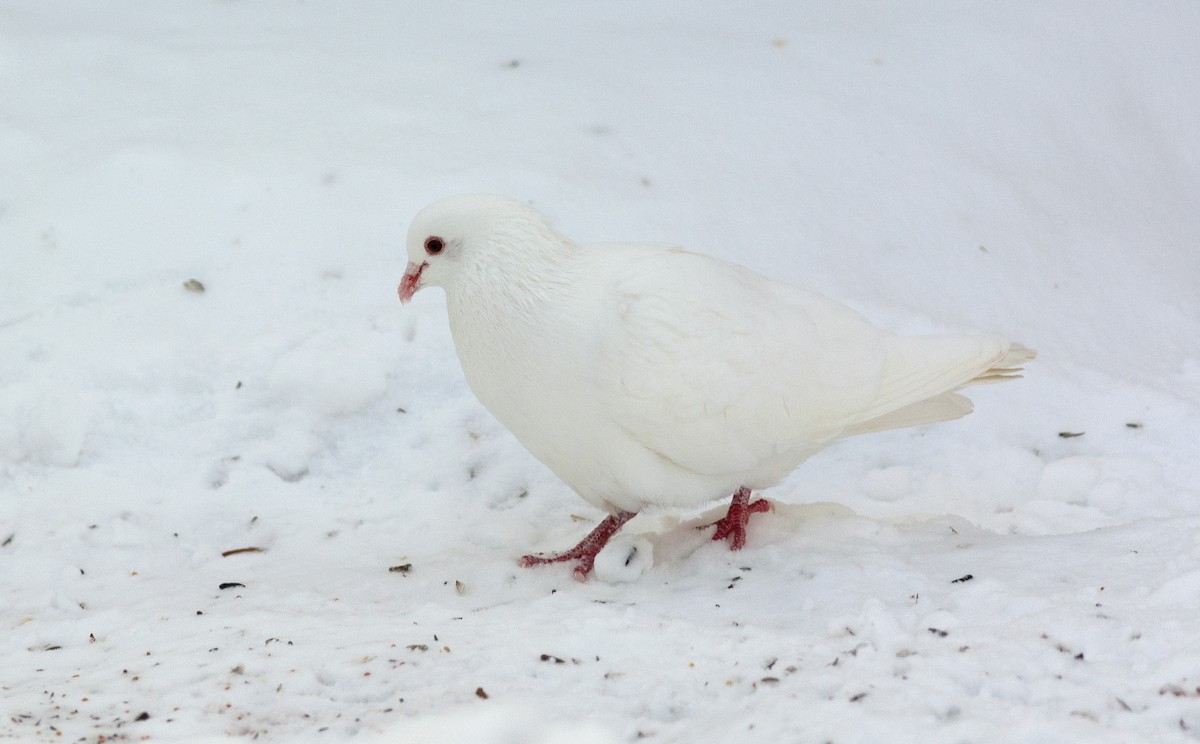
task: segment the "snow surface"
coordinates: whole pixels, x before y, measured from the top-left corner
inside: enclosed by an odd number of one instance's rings
[[[676,3],[123,2],[106,4],[0,0],[0,737],[29,741],[209,741],[243,736],[278,741],[585,742],[1196,741],[1200,732],[1200,7],[1194,2]],[[577,240],[673,240],[840,298],[899,332],[1000,331],[1041,351],[1026,380],[974,391],[978,411],[958,423],[856,438],[817,456],[769,495],[776,509],[752,520],[748,549],[736,555],[707,540],[702,514],[647,514],[630,523],[582,585],[564,567],[516,568],[522,552],[569,547],[600,517],[518,446],[465,389],[436,291],[398,305],[405,221],[428,200],[461,191],[495,191],[531,200]]]

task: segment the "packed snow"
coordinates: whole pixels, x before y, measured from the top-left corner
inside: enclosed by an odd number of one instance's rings
[[[556,742],[1197,741],[1200,733],[1200,135],[1200,6],[1188,2],[852,3],[390,3],[217,2],[85,4],[0,0],[0,737],[26,741],[217,741]],[[767,496],[774,509],[751,520],[747,549],[733,554],[702,529],[722,508],[639,514],[599,557],[594,578],[581,585],[565,566],[518,568],[519,555],[570,547],[602,517],[525,452],[467,391],[436,289],[399,305],[406,221],[430,199],[479,190],[527,199],[576,239],[673,241],[840,299],[898,333],[997,331],[1040,351],[1023,380],[971,390],[977,411],[959,422],[852,438],[813,458]]]

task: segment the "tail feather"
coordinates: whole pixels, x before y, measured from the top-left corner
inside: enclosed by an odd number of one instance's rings
[[[1006,353],[994,365],[977,376],[969,380],[958,388],[976,384],[984,384],[1022,378],[1024,369],[1021,365],[1036,358],[1037,352],[1017,343],[1011,343]]]
[[[1022,364],[1034,359],[1037,352],[1019,344],[996,339],[974,337],[959,339],[931,338],[896,338],[895,355],[889,358],[890,376],[876,400],[862,412],[860,419],[849,423],[842,435],[846,436],[946,421],[964,416],[972,410],[971,400],[954,392],[968,386],[998,382],[1021,378]],[[991,352],[986,348],[989,343],[993,345]]]
[[[953,392],[946,392],[909,405],[879,417],[858,423],[842,432],[843,437],[942,422],[963,417],[973,410],[973,404],[968,398]]]

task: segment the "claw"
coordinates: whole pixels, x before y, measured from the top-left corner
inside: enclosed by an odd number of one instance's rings
[[[520,566],[526,567],[574,560],[578,561],[572,570],[573,576],[577,581],[586,582],[587,576],[593,569],[595,558],[611,538],[624,524],[635,516],[635,512],[619,512],[618,514],[608,516],[590,533],[573,548],[564,552],[547,556],[525,555],[518,562]]]
[[[751,514],[768,511],[770,507],[769,502],[764,499],[758,499],[753,502],[749,501],[751,491],[743,486],[734,494],[726,516],[714,523],[716,529],[712,537],[714,541],[726,539],[730,542],[730,550],[736,551],[741,549],[745,546],[746,538],[746,528]]]

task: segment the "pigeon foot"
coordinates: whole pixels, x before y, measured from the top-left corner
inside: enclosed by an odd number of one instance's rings
[[[573,576],[577,581],[585,582],[594,565],[595,558],[615,533],[637,513],[623,511],[615,515],[608,516],[582,540],[573,548],[564,552],[547,556],[531,555],[523,556],[519,561],[519,565],[524,567],[575,560],[579,561],[573,569]]]
[[[753,502],[749,502],[751,490],[743,486],[734,494],[726,516],[714,523],[716,529],[711,539],[715,541],[725,539],[729,541],[730,550],[737,551],[744,547],[746,540],[746,527],[752,513],[764,512],[769,510],[769,503],[764,499],[759,499]]]

